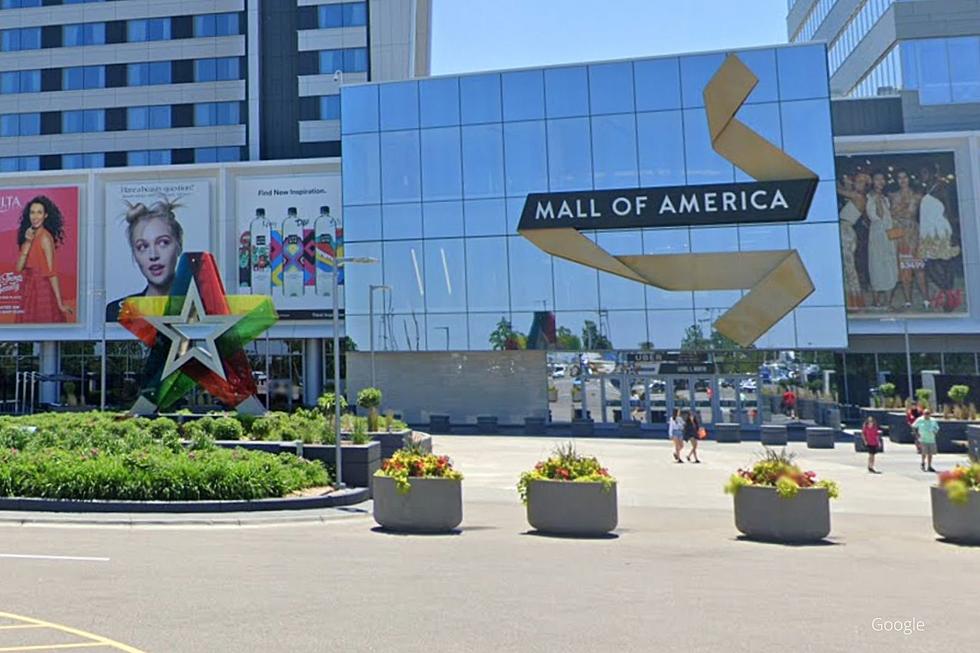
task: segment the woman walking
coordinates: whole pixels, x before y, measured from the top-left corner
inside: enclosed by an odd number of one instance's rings
[[[680,416],[679,410],[675,408],[672,414],[667,421],[668,435],[673,444],[674,448],[673,456],[676,463],[684,463],[681,459],[680,454],[683,448],[684,424]]]
[[[697,452],[699,433],[701,427],[697,412],[693,411],[685,413],[684,424],[684,440],[691,444],[691,450],[686,457],[688,462],[692,462],[692,455],[694,463],[700,463]]]
[[[874,417],[868,416],[863,426],[861,435],[868,453],[868,471],[873,474],[881,473],[875,469],[875,457],[881,450],[881,431]]]

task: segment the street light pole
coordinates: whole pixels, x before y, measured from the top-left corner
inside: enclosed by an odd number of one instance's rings
[[[379,259],[368,257],[337,257],[335,252],[332,279],[332,308],[334,387],[334,419],[336,484],[337,488],[343,488],[342,466],[341,428],[340,387],[340,347],[339,324],[339,270],[341,266],[350,263],[376,263]],[[334,219],[335,229],[337,224]]]
[[[390,286],[381,284],[371,284],[369,287],[369,318],[370,322],[369,327],[370,349],[371,377],[371,386],[376,388],[375,353],[374,324],[374,310],[373,295],[375,290],[390,291]]]
[[[100,318],[101,324],[101,349],[100,372],[100,411],[104,413],[106,402],[106,373],[107,351],[106,328],[106,317],[105,313],[106,305],[106,291],[102,288],[100,297],[102,297]]]
[[[907,371],[907,378],[909,398],[914,397],[914,392],[912,380],[912,371],[910,345],[908,326],[908,318],[903,319],[904,331],[904,340],[906,357]]]

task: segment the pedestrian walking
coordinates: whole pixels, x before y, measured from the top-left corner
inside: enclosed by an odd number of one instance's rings
[[[683,463],[680,454],[683,448],[684,427],[684,423],[680,416],[680,410],[674,409],[672,415],[667,419],[668,435],[674,447],[673,457],[676,463]]]
[[[868,453],[868,471],[873,474],[881,473],[875,469],[875,457],[881,450],[881,430],[873,416],[868,416],[862,428],[861,436],[863,440]]]
[[[684,427],[684,441],[689,442],[691,446],[691,450],[686,457],[688,462],[700,463],[697,453],[698,443],[700,435],[701,425],[696,411],[685,412]]]
[[[932,467],[932,460],[937,451],[936,436],[940,430],[940,426],[938,421],[932,418],[930,409],[926,408],[921,415],[912,425],[916,438],[916,443],[919,449],[921,457],[920,467],[924,471],[933,472],[937,471]]]

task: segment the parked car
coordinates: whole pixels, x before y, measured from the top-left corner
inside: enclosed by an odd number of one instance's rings
[[[749,392],[750,391],[755,391],[757,388],[757,383],[756,379],[750,378],[742,381],[739,385],[740,390]]]
[[[552,378],[565,378],[566,374],[566,366],[559,364],[554,366],[552,373]]]

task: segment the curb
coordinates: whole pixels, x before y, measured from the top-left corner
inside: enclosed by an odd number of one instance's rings
[[[348,488],[313,497],[259,499],[254,501],[242,500],[220,501],[151,501],[147,502],[107,500],[64,500],[40,498],[0,498],[0,511],[17,511],[67,513],[137,513],[196,514],[241,512],[296,511],[349,506],[369,500],[370,488]]]

